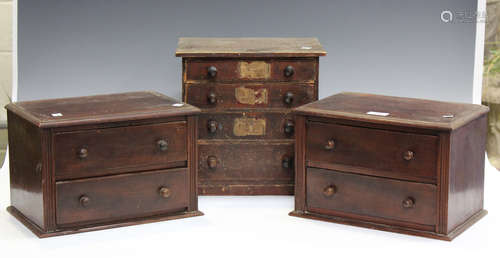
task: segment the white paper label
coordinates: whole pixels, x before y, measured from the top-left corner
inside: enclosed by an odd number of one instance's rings
[[[390,113],[383,112],[370,111],[366,113],[366,114],[370,115],[381,116],[385,117],[390,115]]]
[[[301,49],[305,50],[309,50],[313,48],[309,46],[302,46]]]
[[[52,113],[51,116],[54,117],[61,117],[64,115],[61,113]]]
[[[176,107],[180,107],[184,106],[184,103],[174,103],[176,104],[172,104],[172,106]]]

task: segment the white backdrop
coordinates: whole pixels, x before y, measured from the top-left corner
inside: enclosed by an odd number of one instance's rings
[[[72,235],[43,239],[39,239],[4,210],[0,211],[0,251],[3,257],[87,257],[182,257],[330,257],[374,256],[395,257],[471,257],[492,257],[494,253],[498,253],[498,232],[500,228],[500,207],[499,203],[500,189],[500,172],[486,163],[485,206],[489,214],[452,242],[429,239],[324,222],[309,220],[288,216],[293,207],[293,196],[230,197],[199,197],[199,207],[205,216]],[[9,191],[8,174],[5,167],[0,172],[0,207],[4,208],[9,205]]]

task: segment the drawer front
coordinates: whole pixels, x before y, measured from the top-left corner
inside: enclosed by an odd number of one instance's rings
[[[336,169],[353,172],[402,179],[415,180],[424,182],[435,183],[437,172],[438,136],[423,135],[390,131],[316,122],[308,122],[307,128],[306,159],[309,165],[316,167]]]
[[[54,156],[56,179],[70,179],[113,174],[129,171],[164,168],[172,164],[184,165],[187,158],[186,139],[186,121],[175,122],[147,125],[111,128],[58,133],[54,137]]]
[[[417,183],[352,174],[321,169],[307,168],[306,177],[307,205],[309,210],[314,211],[317,209],[336,211],[344,214],[360,215],[388,219],[425,225],[435,225],[437,216],[436,209],[436,185]]]
[[[290,108],[302,105],[316,100],[315,95],[315,86],[312,84],[274,84],[265,83],[261,84],[227,84],[223,85],[219,84],[186,84],[186,102],[201,108]]]
[[[293,143],[241,143],[237,144],[225,143],[220,143],[216,144],[208,142],[199,144],[199,179],[202,185],[208,181],[209,184],[214,183],[228,182],[233,183],[237,182],[241,183],[262,184],[271,182],[292,183],[294,179],[293,159],[294,151]]]
[[[201,115],[199,121],[199,138],[202,139],[293,139],[294,131],[294,124],[292,115],[290,113],[266,112],[220,112],[222,113],[206,114]]]
[[[317,61],[314,59],[277,59],[255,60],[221,59],[223,60],[203,59],[195,59],[186,61],[185,68],[185,79],[188,81],[212,81],[223,82],[246,81],[298,81],[311,82],[316,80],[317,74]]]
[[[58,225],[93,223],[110,220],[145,216],[185,210],[188,205],[189,184],[187,170],[183,168],[141,173],[119,175],[96,178],[56,182],[56,209],[57,207],[56,218]]]

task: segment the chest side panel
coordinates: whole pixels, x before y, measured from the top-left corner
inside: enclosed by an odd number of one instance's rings
[[[43,179],[44,170],[41,144],[42,138],[41,131],[36,127],[9,111],[8,113],[9,164],[10,170],[11,200],[11,204],[24,215],[40,227],[45,229],[44,220],[44,208],[42,183]]]

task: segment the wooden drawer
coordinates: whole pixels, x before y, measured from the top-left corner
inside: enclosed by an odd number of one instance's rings
[[[228,143],[217,143],[208,141],[199,143],[199,180],[202,185],[208,180],[212,184],[220,182],[244,182],[252,184],[263,184],[271,182],[285,182],[289,183],[293,182],[294,176],[293,162],[294,148],[293,143],[285,142],[278,142],[274,143],[266,142],[259,143],[253,142],[243,142],[238,144]]]
[[[185,71],[186,81],[211,81],[222,82],[245,81],[298,81],[311,82],[316,80],[317,72],[317,59],[270,59],[256,60],[252,59],[248,60],[228,59],[188,59],[185,64]]]
[[[96,178],[56,182],[56,217],[58,225],[81,224],[92,223],[110,220],[154,215],[185,210],[188,204],[189,188],[187,170],[183,168],[141,173],[119,175]]]
[[[332,169],[386,177],[432,183],[436,183],[438,148],[439,144],[437,136],[415,134],[366,128],[316,122],[308,122],[307,127],[306,161],[308,166]]]
[[[276,112],[232,112],[228,111],[217,113],[207,113],[200,116],[199,121],[199,138],[202,139],[293,139],[294,131],[294,125],[293,118],[290,113]]]
[[[291,108],[305,104],[315,100],[315,87],[311,84],[288,84],[266,83],[254,84],[190,84],[186,85],[186,102],[201,108],[216,108],[220,109],[225,108]]]
[[[57,180],[89,177],[114,174],[131,171],[163,168],[175,166],[185,166],[187,158],[186,144],[187,140],[185,121],[145,125],[88,130],[56,133],[54,137],[55,175]]]
[[[308,168],[306,172],[306,190],[307,206],[309,211],[324,213],[325,209],[332,211],[332,216],[336,211],[341,216],[358,215],[395,220],[423,225],[435,225],[437,221],[436,204],[437,194],[436,185],[418,183],[373,177],[313,168]]]

